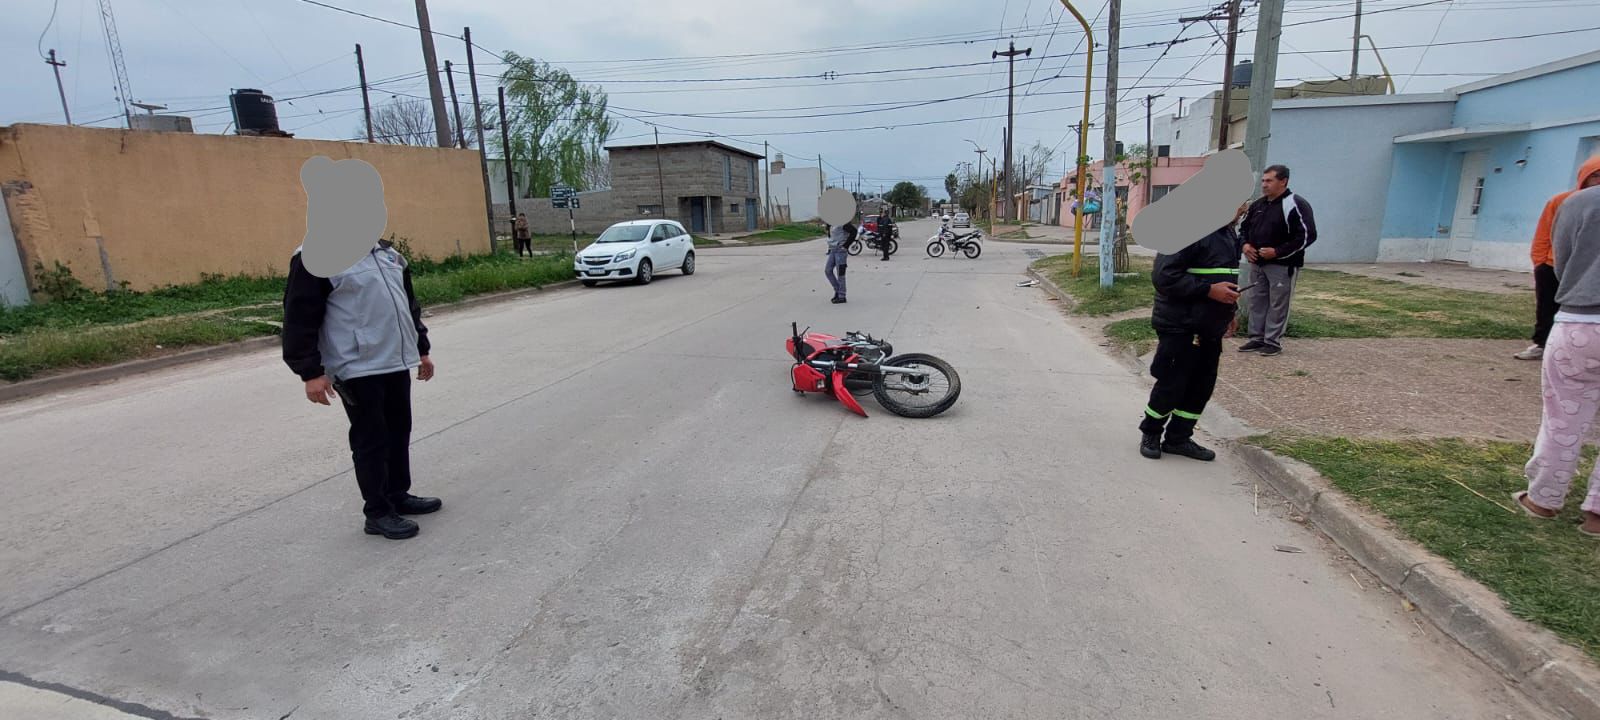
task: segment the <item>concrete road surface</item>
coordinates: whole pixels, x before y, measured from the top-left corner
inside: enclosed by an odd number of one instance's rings
[[[1121,719],[1542,718],[1502,683],[1264,496],[1257,514],[1254,478],[1226,453],[1214,464],[1136,454],[1145,383],[1102,354],[1037,288],[1017,289],[1030,247],[991,242],[980,259],[925,257],[928,222],[905,225],[900,253],[887,264],[863,255],[849,265],[849,304],[829,305],[822,243],[702,250],[694,277],[665,273],[652,285],[568,290],[432,319],[438,378],[415,386],[415,490],[445,498],[444,511],[420,518],[421,536],[400,542],[364,535],[340,409],[306,403],[299,383],[272,351],[202,364],[0,407],[0,572],[0,681],[104,704],[143,718],[1116,718]],[[869,420],[851,415],[830,399],[790,393],[783,345],[791,320],[824,331],[864,330],[892,339],[898,352],[930,351],[957,366],[965,390],[955,409],[933,420],[902,420],[868,400]]]

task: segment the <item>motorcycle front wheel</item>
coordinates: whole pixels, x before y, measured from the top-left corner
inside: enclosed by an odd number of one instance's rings
[[[890,358],[883,363],[888,366],[908,368],[916,371],[909,374],[895,373],[882,375],[875,379],[873,389],[876,400],[892,413],[909,418],[929,418],[944,412],[954,405],[961,392],[960,378],[952,366],[940,359],[927,354],[911,353]]]
[[[981,247],[976,243],[969,243],[964,246],[963,252],[968,259],[977,259],[981,253]]]
[[[945,250],[944,244],[940,239],[935,239],[927,245],[926,251],[929,256],[936,258],[942,256]]]
[[[854,240],[847,247],[848,254],[852,256],[857,256],[863,251],[863,243],[859,240]]]

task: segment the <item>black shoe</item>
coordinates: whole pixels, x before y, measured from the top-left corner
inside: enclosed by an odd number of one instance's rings
[[[1273,345],[1267,345],[1258,352],[1262,356],[1275,356],[1282,353],[1281,347]]]
[[[364,530],[366,534],[375,535],[382,535],[389,539],[404,539],[416,536],[419,531],[419,525],[413,521],[392,514],[375,518],[370,517],[366,519]]]
[[[1261,350],[1268,346],[1264,342],[1252,340],[1237,348],[1239,352],[1253,352]]]
[[[439,498],[427,497],[420,497],[408,495],[399,501],[391,501],[396,513],[402,515],[416,515],[433,513],[442,508],[442,502]]]
[[[1179,443],[1162,443],[1160,449],[1164,452],[1183,456],[1203,461],[1213,461],[1216,456],[1215,452],[1200,445],[1191,440],[1186,440]]]
[[[834,304],[842,304],[846,302],[846,299],[842,297],[835,297],[830,301]]]
[[[1160,459],[1162,453],[1162,449],[1159,435],[1147,434],[1143,434],[1140,446],[1140,453],[1145,457],[1151,459]]]

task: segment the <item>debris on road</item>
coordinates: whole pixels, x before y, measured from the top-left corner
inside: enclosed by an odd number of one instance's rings
[[[1286,553],[1302,553],[1305,551],[1295,546],[1281,545],[1274,545],[1274,550]]]

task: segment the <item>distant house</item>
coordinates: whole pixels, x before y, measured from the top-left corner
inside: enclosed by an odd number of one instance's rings
[[[770,163],[770,183],[763,177],[762,201],[772,204],[774,222],[801,222],[819,218],[818,204],[824,181],[821,169],[813,167],[788,167],[781,152]]]

